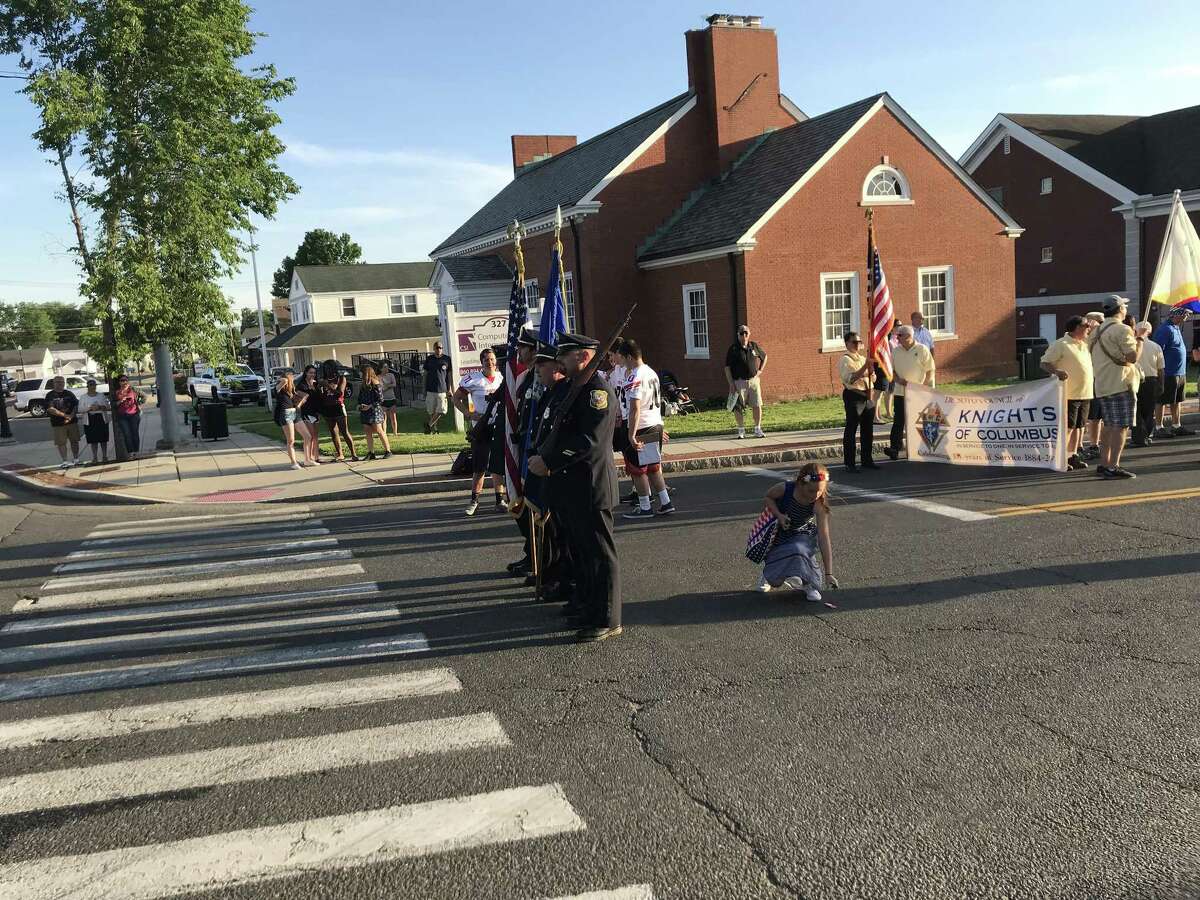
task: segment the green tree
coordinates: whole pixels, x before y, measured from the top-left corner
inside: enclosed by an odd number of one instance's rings
[[[83,333],[84,343],[114,378],[124,360],[142,353],[148,344],[166,340],[175,351],[225,357],[225,330],[236,321],[216,283],[241,268],[252,215],[270,218],[297,186],[275,164],[284,147],[272,131],[280,120],[273,106],[295,90],[270,64],[245,71],[244,62],[254,49],[255,37],[247,28],[250,9],[237,0],[184,3],[173,0],[9,0],[0,7],[0,52],[19,53],[29,79],[23,91],[35,105],[42,119],[34,137],[58,168],[75,233],[75,248],[83,274],[83,290],[100,329]]]
[[[59,302],[48,302],[40,304],[53,322],[55,331],[55,343],[80,343],[81,334],[95,326],[95,318],[87,304],[81,305]]]
[[[258,316],[257,309],[243,308],[241,311],[241,330],[252,329],[257,329],[258,323]],[[271,310],[263,309],[263,325],[268,334],[272,334],[275,324],[274,315]]]
[[[284,258],[280,267],[274,273],[272,293],[275,297],[285,298],[289,296],[294,267],[299,266],[354,264],[362,262],[362,247],[352,240],[348,233],[337,234],[325,229],[315,229],[307,232],[294,257],[288,256]]]
[[[56,332],[53,319],[42,305],[33,303],[21,303],[0,307],[0,346],[10,349],[20,346],[25,347],[55,343]]]

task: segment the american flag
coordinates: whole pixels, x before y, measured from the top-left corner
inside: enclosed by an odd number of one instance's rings
[[[517,405],[521,376],[527,369],[517,359],[518,340],[528,320],[528,307],[524,288],[519,271],[514,271],[509,307],[507,339],[507,361],[504,368],[503,398],[505,439],[504,443],[505,465],[505,482],[510,500],[514,501],[522,495],[522,469],[519,450],[514,446],[514,439],[520,439],[519,415]]]
[[[883,371],[885,377],[889,380],[893,377],[892,357],[888,338],[894,319],[894,309],[880,258],[874,239],[873,224],[868,225],[868,254],[867,261],[870,327],[870,355]]]

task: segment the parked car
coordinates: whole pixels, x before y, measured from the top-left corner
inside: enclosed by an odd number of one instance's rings
[[[271,379],[274,380],[289,374],[295,374],[294,368],[285,366],[283,367],[276,367],[271,369],[270,372]]]
[[[266,404],[267,387],[264,381],[248,365],[242,364],[215,367],[199,365],[195,368],[196,374],[187,380],[188,393],[194,399],[208,399],[225,401],[236,407],[244,402],[255,402],[262,406]]]
[[[15,409],[20,412],[28,411],[31,416],[39,417],[47,415],[45,396],[53,387],[54,376],[46,378],[27,379],[16,383],[15,390]],[[65,375],[66,388],[70,390],[78,397],[82,397],[86,392],[87,377],[79,375]],[[97,390],[101,393],[108,393],[108,384],[97,378]]]

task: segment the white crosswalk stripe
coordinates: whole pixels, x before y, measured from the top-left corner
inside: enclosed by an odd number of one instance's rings
[[[508,789],[446,800],[380,809],[215,835],[163,844],[119,849],[78,856],[64,856],[0,866],[0,895],[7,888],[26,900],[72,897],[78,900],[147,900],[315,871],[341,869],[475,847],[540,838],[582,830],[586,827],[557,784]]]
[[[14,606],[14,611],[20,612],[32,609],[53,609],[98,606],[114,602],[129,602],[151,598],[167,598],[210,593],[222,590],[237,589],[266,584],[277,584],[283,576],[277,571],[272,570],[203,578],[185,578],[173,581],[162,580],[154,582],[135,584],[123,584],[118,587],[101,587],[92,579],[92,586],[65,592],[43,595],[35,599],[22,598]],[[285,574],[288,581],[300,583],[345,576],[365,574],[359,563],[346,563],[341,565],[297,568]],[[165,570],[160,576],[164,580],[169,570]]]
[[[423,632],[397,629],[402,612],[376,581],[351,580],[365,569],[305,507],[290,507],[265,518],[261,510],[100,525],[42,586],[40,596],[19,601],[14,612],[27,613],[0,626],[0,667],[36,670],[31,674],[0,680],[0,703],[183,683],[403,659],[430,650]],[[346,813],[144,845],[0,864],[0,897],[112,899],[165,897],[503,843],[549,838],[587,829],[559,784],[501,785],[485,793]],[[402,715],[399,723],[232,745],[204,749],[39,771],[0,779],[0,816],[24,815],[113,802],[153,803],[152,798],[254,783],[288,791],[287,780],[321,772],[395,764],[439,765],[443,756],[510,752],[511,741],[494,712],[448,715],[437,719]],[[60,713],[0,722],[0,751],[36,751],[58,741],[96,741],[182,729],[198,729],[380,704],[370,715],[391,714],[392,704],[460,694],[465,688],[449,667],[357,675],[332,668],[323,680],[261,689],[203,690],[195,697]],[[631,885],[560,900],[654,900],[649,885]],[[105,660],[101,667],[39,673],[36,669],[89,659]],[[212,655],[226,641],[267,646],[231,654]],[[234,593],[259,585],[292,586],[291,590]],[[368,635],[347,641],[346,628]],[[333,581],[305,591],[294,587]],[[269,804],[254,812],[269,817]]]
[[[267,690],[214,695],[207,697],[0,723],[0,750],[19,749],[52,742],[89,740],[199,725],[252,719],[458,692],[463,688],[460,681],[450,669],[438,668]]]

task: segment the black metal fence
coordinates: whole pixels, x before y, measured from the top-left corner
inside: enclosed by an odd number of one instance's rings
[[[351,358],[351,366],[358,371],[365,365],[370,365],[378,371],[384,361],[388,363],[397,380],[396,394],[398,402],[405,403],[422,400],[424,396],[424,384],[421,367],[423,363],[425,354],[421,351],[409,350],[401,350],[370,354],[354,354]]]

